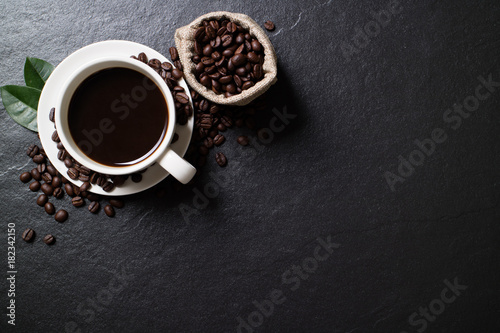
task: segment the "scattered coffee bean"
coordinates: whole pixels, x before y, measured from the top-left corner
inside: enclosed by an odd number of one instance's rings
[[[57,222],[63,222],[67,220],[68,216],[68,212],[66,210],[62,209],[58,210],[54,217]]]
[[[47,172],[52,176],[53,176],[53,177],[57,175],[58,173],[54,166],[50,165],[49,164],[46,168]]]
[[[179,58],[178,52],[176,47],[171,47],[170,46],[169,51],[171,58],[171,60],[174,61],[178,60]]]
[[[215,157],[216,159],[217,164],[222,167],[226,165],[227,163],[227,159],[225,155],[221,152],[217,152]]]
[[[100,200],[100,196],[97,194],[89,192],[87,195],[87,199],[91,201],[98,201]]]
[[[64,188],[68,196],[72,197],[76,194],[74,194],[73,185],[70,183],[66,183],[64,186]]]
[[[51,183],[52,181],[52,175],[51,177],[50,173],[46,172],[42,175],[42,180],[46,182],[47,183]]]
[[[40,207],[46,206],[44,205],[48,202],[48,198],[47,195],[43,194],[41,194],[37,199],[37,205],[42,206]]]
[[[42,164],[37,165],[37,169],[41,176],[45,171],[46,173],[46,164],[44,163],[40,163]]]
[[[104,208],[104,210],[105,214],[109,217],[114,217],[115,215],[115,211],[113,207],[114,206],[108,205],[107,204]]]
[[[54,244],[55,240],[54,236],[53,236],[49,234],[47,235],[43,238],[43,242],[48,245]]]
[[[49,184],[47,183],[45,183],[41,185],[41,189],[43,193],[44,193],[48,196],[52,195],[53,191],[54,191],[53,187]]]
[[[49,119],[51,122],[55,122],[55,109],[56,108],[52,107],[49,112]]]
[[[98,212],[100,205],[97,201],[92,201],[88,207],[88,210],[92,213],[96,214]]]
[[[115,187],[113,183],[109,181],[107,181],[102,187],[105,192],[111,192],[114,188]]]
[[[115,187],[119,187],[121,186],[125,183],[126,179],[125,177],[121,176],[116,176],[113,180],[113,182],[115,186]]]
[[[225,137],[223,135],[219,134],[217,135],[216,135],[214,139],[213,140],[213,141],[216,146],[220,146],[225,140]]]
[[[84,205],[85,203],[84,199],[82,197],[78,196],[77,196],[73,198],[72,197],[72,202],[73,206],[78,207],[80,207]]]
[[[68,168],[67,174],[69,177],[70,178],[74,180],[78,179],[79,174],[78,170],[74,168],[70,168],[69,170]]]
[[[124,206],[124,202],[122,200],[116,199],[110,199],[108,203],[114,207],[119,208],[123,208]]]
[[[41,175],[37,168],[33,168],[35,169],[32,169],[30,173],[33,178],[34,179],[38,181],[42,180]]]
[[[72,159],[66,158],[65,157],[64,162],[65,166],[68,168],[72,168],[73,166],[73,162],[70,160]]]
[[[64,191],[59,187],[57,188],[55,188],[52,195],[56,198],[59,199],[61,199],[64,195]]]
[[[36,192],[40,189],[41,185],[39,181],[34,181],[29,185],[29,189],[34,192]]]
[[[249,144],[249,140],[247,136],[242,135],[237,138],[237,142],[241,145],[243,146],[247,146]]]
[[[45,161],[45,157],[43,155],[39,154],[33,157],[33,162],[37,163],[38,164],[44,163]]]
[[[55,208],[53,204],[49,202],[47,202],[44,206],[45,210],[47,214],[52,215],[55,213]]]
[[[142,175],[139,173],[135,173],[131,175],[131,180],[136,183],[140,182],[142,179]]]
[[[32,241],[35,235],[34,229],[28,228],[22,233],[22,239],[27,242],[28,242]]]
[[[28,172],[23,172],[20,176],[20,180],[24,183],[28,183],[32,179],[32,175]]]
[[[264,25],[265,29],[269,31],[274,31],[275,29],[275,24],[271,21],[269,20],[264,23]]]
[[[36,155],[39,154],[39,147],[37,145],[33,144],[32,145],[31,144],[27,150],[26,154],[31,158],[32,158]]]
[[[52,140],[53,141],[57,143],[60,142],[60,138],[59,138],[57,130],[56,129],[53,133],[51,138]]]
[[[55,188],[60,187],[61,187],[62,183],[61,178],[57,176],[56,176],[54,177],[53,177],[51,185]]]
[[[85,182],[80,186],[80,190],[81,192],[86,191],[87,191],[91,188],[92,184],[91,186],[90,182],[87,181]]]

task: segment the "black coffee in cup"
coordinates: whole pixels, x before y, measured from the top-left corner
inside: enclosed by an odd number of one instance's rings
[[[85,79],[78,87],[73,95],[69,105],[68,114],[68,123],[71,136],[81,150],[91,159],[101,164],[115,167],[133,165],[143,160],[152,154],[161,143],[166,133],[168,122],[168,108],[166,100],[161,91],[155,83],[144,75],[132,69],[116,67],[102,70]]]

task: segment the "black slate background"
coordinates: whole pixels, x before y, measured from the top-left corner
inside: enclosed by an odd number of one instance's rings
[[[440,297],[446,279],[468,286],[466,290],[424,329],[428,332],[498,332],[500,328],[499,280],[500,198],[499,90],[495,91],[455,131],[442,120],[444,111],[474,93],[480,75],[500,82],[499,41],[500,4],[496,1],[399,1],[403,10],[349,61],[343,56],[340,43],[351,43],[356,31],[372,20],[370,12],[388,8],[389,1],[139,1],[1,1],[0,5],[0,84],[22,84],[22,69],[26,55],[58,63],[75,50],[95,41],[121,39],[143,43],[167,55],[176,28],[213,9],[246,13],[261,23],[271,18],[278,29],[269,34],[279,56],[279,82],[272,92],[275,107],[298,116],[260,150],[239,150],[234,139],[246,130],[231,129],[228,142],[219,149],[228,155],[229,165],[221,170],[211,157],[197,188],[202,191],[213,175],[228,177],[217,196],[186,224],[178,204],[193,205],[194,191],[175,197],[157,198],[151,191],[130,197],[114,219],[71,208],[67,200],[55,206],[70,210],[70,220],[60,225],[35,205],[35,195],[17,179],[20,173],[33,167],[24,152],[37,136],[14,123],[1,107],[0,120],[1,265],[6,273],[7,222],[15,222],[17,235],[16,326],[7,325],[7,281],[0,282],[1,332],[108,332],[237,332],[238,317],[247,318],[256,309],[252,302],[266,300],[273,289],[282,290],[286,298],[254,331],[259,332],[415,332],[424,325],[410,326],[409,316]],[[416,147],[412,141],[428,139],[435,128],[444,128],[448,137],[393,193],[384,179],[385,171],[397,172],[399,154],[407,158]],[[313,255],[319,237],[328,238],[341,245],[294,291],[280,279],[285,272]],[[26,245],[19,236],[27,226],[37,230],[37,240]],[[40,242],[45,233],[53,233],[58,241],[51,248]],[[127,277],[115,286],[116,276]],[[90,305],[103,299],[106,305]]]

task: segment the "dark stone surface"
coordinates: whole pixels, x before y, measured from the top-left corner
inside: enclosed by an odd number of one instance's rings
[[[2,226],[0,233],[3,270],[7,271],[7,222],[16,223],[16,332],[66,332],[77,326],[83,332],[236,332],[239,317],[257,321],[255,301],[266,305],[272,290],[281,290],[286,299],[254,330],[264,332],[417,332],[496,332],[500,330],[499,238],[500,194],[499,87],[455,130],[442,119],[445,111],[475,93],[481,75],[500,82],[499,62],[500,6],[498,1],[401,1],[400,12],[348,61],[342,51],[359,30],[372,20],[370,12],[388,8],[389,1],[231,1],[133,2],[111,1],[1,1],[0,6],[0,84],[21,84],[25,56],[39,57],[56,64],[78,48],[100,40],[121,39],[141,42],[167,55],[175,30],[202,14],[217,9],[246,13],[261,23],[270,18],[278,28],[269,35],[277,50],[280,65],[279,82],[273,89],[277,110],[285,108],[297,117],[260,150],[237,150],[236,137],[245,131],[233,128],[221,149],[230,160],[225,170],[217,167],[212,153],[198,189],[211,181],[210,173],[227,178],[218,195],[187,224],[180,213],[179,203],[193,206],[194,191],[175,199],[157,198],[151,191],[130,197],[114,219],[72,208],[66,199],[55,205],[69,210],[71,218],[59,225],[35,203],[36,195],[17,179],[20,173],[33,167],[23,152],[37,136],[16,124],[0,109],[0,179]],[[386,171],[397,173],[399,154],[407,159],[417,146],[412,142],[429,138],[435,128],[442,128],[448,137],[392,192],[383,176]],[[318,238],[329,238],[340,245],[302,281],[289,271],[295,265],[311,265]],[[1,332],[15,331],[7,322],[7,280],[0,283]],[[468,287],[441,311],[441,293],[451,299],[444,280],[455,281]],[[27,226],[38,233],[33,243],[24,243],[20,236]],[[411,314],[431,305],[440,315],[427,314],[428,318]],[[57,237],[51,248],[41,242],[47,232]]]

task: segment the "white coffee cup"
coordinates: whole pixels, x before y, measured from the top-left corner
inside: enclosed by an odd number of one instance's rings
[[[156,162],[178,180],[185,185],[195,176],[196,169],[171,149],[170,144],[173,137],[176,121],[175,106],[172,94],[165,82],[152,68],[142,62],[135,59],[124,57],[110,57],[94,60],[76,69],[62,87],[60,96],[55,104],[55,123],[60,140],[69,154],[77,161],[90,169],[103,174],[112,175],[122,175],[131,174],[143,170]],[[118,167],[101,164],[88,157],[79,147],[73,139],[69,129],[68,118],[69,105],[75,91],[86,78],[102,70],[111,68],[125,68],[134,70],[144,75],[155,83],[164,96],[168,110],[168,124],[163,139],[154,152],[142,160],[134,164]]]

